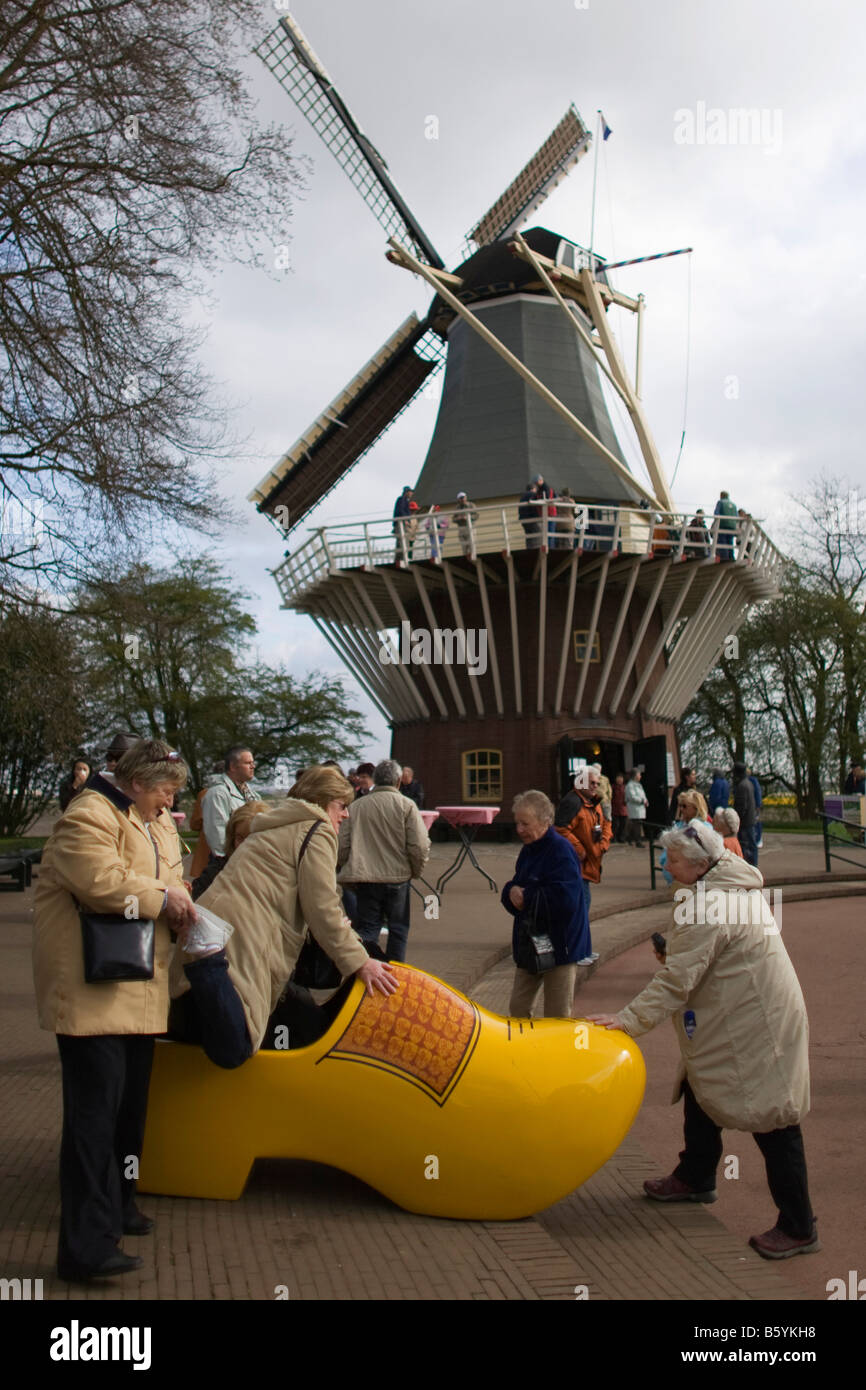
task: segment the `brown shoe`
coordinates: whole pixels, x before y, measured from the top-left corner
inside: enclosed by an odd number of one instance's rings
[[[645,1181],[643,1185],[645,1194],[653,1200],[663,1202],[690,1201],[707,1204],[711,1204],[717,1200],[717,1193],[715,1189],[698,1192],[689,1187],[676,1177],[672,1175],[665,1178]]]
[[[788,1235],[777,1226],[761,1234],[750,1238],[749,1245],[766,1259],[785,1259],[800,1254],[810,1253],[821,1250],[822,1247],[817,1235],[816,1227],[814,1224],[811,1236],[801,1239],[794,1238]]]

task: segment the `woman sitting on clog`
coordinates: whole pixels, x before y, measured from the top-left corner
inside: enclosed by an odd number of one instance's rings
[[[544,1017],[570,1018],[573,1004],[577,963],[586,958],[590,950],[589,921],[579,859],[569,843],[553,828],[554,806],[545,794],[533,789],[515,797],[512,807],[517,833],[524,846],[518,857],[514,877],[505,885],[501,897],[504,908],[515,917],[512,951],[517,968],[508,1012],[514,1017],[529,1017],[539,990],[544,985]],[[523,967],[526,938],[529,931],[533,935],[550,937],[556,963],[539,974]]]
[[[231,938],[217,937],[200,921],[182,936],[183,952],[176,952],[172,968],[172,1036],[201,1044],[211,1061],[225,1069],[239,1066],[261,1047],[269,1020],[291,976],[309,928],[317,943],[345,975],[355,975],[365,983],[368,993],[392,994],[398,987],[391,965],[372,959],[345,919],[336,880],[338,830],[354,794],[349,782],[333,768],[316,766],[307,770],[294,785],[287,801],[254,818],[250,833],[200,900],[200,905],[235,927]]]

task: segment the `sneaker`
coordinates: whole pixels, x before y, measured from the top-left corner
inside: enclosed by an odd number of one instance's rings
[[[599,953],[595,952],[592,952],[582,959],[578,960],[577,964],[583,966],[587,966],[592,964],[599,959]]]
[[[645,1193],[652,1200],[664,1202],[687,1201],[710,1204],[717,1200],[717,1191],[713,1189],[698,1192],[688,1186],[672,1174],[665,1178],[645,1181],[643,1185]]]
[[[196,921],[188,930],[182,946],[185,955],[193,959],[199,959],[223,949],[234,931],[232,926],[201,905],[195,907]]]
[[[800,1254],[810,1253],[821,1250],[822,1247],[817,1235],[816,1225],[814,1224],[810,1236],[800,1239],[789,1236],[777,1226],[761,1234],[750,1238],[749,1243],[764,1259],[785,1259]]]

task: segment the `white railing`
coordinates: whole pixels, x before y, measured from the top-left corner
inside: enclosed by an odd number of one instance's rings
[[[674,562],[742,562],[775,575],[785,560],[753,518],[707,517],[703,527],[694,525],[694,516],[687,513],[653,513],[634,506],[605,507],[556,499],[474,506],[418,514],[409,518],[386,517],[318,528],[298,551],[288,557],[273,571],[285,603],[291,604],[322,580],[339,571],[395,565],[402,569],[421,560],[437,564],[446,559],[535,550],[562,553],[572,551],[669,558]],[[723,523],[734,523],[735,529],[728,529]]]

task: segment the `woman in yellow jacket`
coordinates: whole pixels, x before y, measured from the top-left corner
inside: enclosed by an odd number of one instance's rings
[[[33,966],[40,1025],[57,1034],[63,1081],[63,1125],[60,1168],[61,1207],[57,1270],[62,1279],[76,1280],[125,1273],[143,1262],[119,1250],[121,1235],[144,1235],[154,1224],[135,1207],[135,1175],[141,1150],[155,1035],[166,1031],[169,1001],[168,968],[172,950],[169,923],[180,931],[193,920],[193,905],[182,884],[181,847],[169,809],[176,792],[186,783],[187,766],[160,740],[138,742],[118,762],[112,782],[97,774],[61,817],[45,847],[36,891]],[[79,906],[88,912],[154,919],[154,967],[152,980],[86,983]]]

